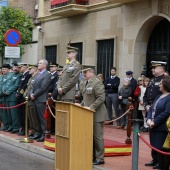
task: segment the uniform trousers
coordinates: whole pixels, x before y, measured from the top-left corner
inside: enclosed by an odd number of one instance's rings
[[[13,109],[8,109],[7,112],[8,120],[9,128],[15,130],[19,130],[19,123],[18,112],[18,108],[11,108]],[[15,106],[17,105],[17,101],[9,101],[7,102],[6,103],[7,108],[8,107]]]
[[[46,132],[47,121],[44,119],[44,114],[46,107],[46,103],[44,102],[34,102],[34,107],[35,113],[38,119],[37,123],[38,121],[37,128],[36,126],[37,132],[38,132],[42,134],[45,134]]]
[[[113,107],[114,108],[116,117],[119,117],[117,110],[118,112],[118,98],[117,93],[113,93],[111,94],[106,94],[106,103],[108,114],[109,121],[110,120],[112,120],[113,118],[112,114],[113,116],[112,105]]]
[[[0,109],[0,125],[1,127],[1,123],[3,122],[3,109]],[[3,104],[2,100],[1,102],[0,100],[0,105]]]
[[[104,141],[103,137],[104,131],[104,122],[94,122],[93,127],[93,157],[94,161],[96,159],[98,161],[104,161]]]
[[[28,101],[28,115],[29,125],[29,129],[35,131],[35,132],[38,131],[37,126],[39,124],[37,114],[36,115],[34,108],[35,110],[34,105],[35,104],[31,101]]]
[[[26,104],[22,105],[18,108],[19,118],[19,124],[22,131],[25,131],[25,105]],[[18,104],[22,104],[21,103],[25,102],[25,98],[23,96],[18,100]]]

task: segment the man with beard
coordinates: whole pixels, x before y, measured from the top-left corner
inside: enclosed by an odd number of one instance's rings
[[[159,89],[159,85],[161,81],[164,76],[165,69],[166,63],[167,62],[156,61],[152,61],[151,63],[152,71],[152,75],[154,76],[149,82],[144,95],[143,99],[144,103],[144,106],[147,112],[149,112],[148,111],[154,100],[159,94],[161,94],[160,90]],[[159,167],[160,166],[156,163],[158,162],[157,156],[157,152],[153,150],[151,151],[152,161],[145,163],[145,166],[153,166],[154,169],[158,169]],[[151,142],[151,139],[150,140]]]
[[[111,69],[111,76],[107,78],[106,79],[104,84],[105,86],[106,99],[106,103],[108,115],[109,120],[112,120],[112,115],[113,111],[112,110],[112,106],[113,106],[115,113],[116,117],[120,117],[118,115],[118,88],[120,84],[120,78],[116,76],[116,69],[117,68],[113,67]],[[120,125],[120,123],[118,120],[118,125]]]

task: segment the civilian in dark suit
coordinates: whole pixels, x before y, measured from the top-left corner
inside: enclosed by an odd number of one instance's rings
[[[118,92],[118,88],[120,84],[120,78],[116,76],[116,69],[117,68],[113,67],[111,69],[111,76],[107,78],[106,79],[104,84],[105,88],[106,98],[106,103],[108,114],[109,121],[110,120],[112,120],[112,105],[113,105],[115,112],[116,117],[118,117],[118,112],[117,114],[118,108],[118,100],[117,96]],[[120,125],[120,124],[119,120],[117,123]]]
[[[160,150],[166,151],[163,147],[164,142],[168,134],[167,130],[166,129],[166,121],[170,115],[170,85],[169,87],[170,82],[170,78],[169,76],[165,76],[161,81],[159,85],[160,88],[159,88],[162,93],[161,95],[157,96],[157,97],[154,101],[148,112],[147,118],[148,118],[147,122],[150,128],[150,142],[152,146]],[[158,161],[159,165],[159,168],[162,170],[169,170],[170,160],[170,156],[165,155],[158,153],[157,154]]]
[[[32,137],[29,138],[31,139],[36,139],[38,143],[39,142],[43,142],[45,137],[46,127],[46,121],[44,118],[44,114],[46,106],[46,101],[48,93],[48,90],[51,78],[51,74],[46,70],[48,65],[48,64],[47,60],[43,59],[41,59],[38,64],[38,68],[39,72],[37,76],[34,81],[30,94],[31,99],[34,101],[35,115],[36,113],[39,120],[39,124],[37,125],[37,129],[38,129],[36,134]]]
[[[132,71],[128,71],[127,70],[126,75],[130,81],[130,85],[132,89],[132,94],[134,94],[135,89],[137,85],[137,81],[133,78],[133,72]]]

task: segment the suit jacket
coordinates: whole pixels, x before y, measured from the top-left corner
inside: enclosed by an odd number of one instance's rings
[[[80,63],[77,61],[75,60],[71,63],[69,63],[64,66],[62,75],[59,78],[57,86],[57,90],[58,88],[62,88],[63,93],[62,95],[58,95],[58,97],[56,97],[60,100],[74,100],[75,96],[76,86],[77,81],[78,83],[80,73],[81,71]]]
[[[30,92],[30,94],[33,94],[35,99],[33,100],[36,102],[46,102],[47,97],[48,93],[48,89],[50,82],[51,78],[51,74],[46,70],[41,74],[39,75],[38,73],[37,76],[34,81],[32,88]]]
[[[90,107],[90,109],[95,110],[94,117],[93,121],[96,122],[102,122],[106,120],[107,118],[107,112],[105,104],[104,105],[105,99],[105,92],[103,83],[95,76],[94,76],[86,86],[86,83],[84,83],[81,85],[85,87],[82,87],[82,91],[83,99],[82,104],[83,102],[84,106]]]

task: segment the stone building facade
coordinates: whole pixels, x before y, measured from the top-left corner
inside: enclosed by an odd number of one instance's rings
[[[113,0],[89,1],[88,5],[67,4],[67,5],[51,8],[50,4],[50,0],[39,1],[39,10],[38,19],[41,25],[43,32],[39,32],[38,47],[38,56],[37,60],[42,57],[47,58],[47,54],[46,50],[51,46],[57,46],[56,55],[56,62],[62,65],[65,65],[66,55],[66,46],[70,39],[72,43],[82,43],[82,64],[93,65],[99,66],[100,60],[106,64],[100,66],[104,69],[97,68],[101,73],[103,69],[105,76],[109,74],[104,71],[111,66],[116,66],[118,70],[118,75],[121,77],[125,77],[125,73],[128,69],[134,71],[134,77],[138,77],[141,73],[142,69],[144,69],[146,64],[146,69],[150,69],[148,61],[149,61],[148,45],[152,34],[155,28],[161,21],[165,20],[166,23],[170,25],[170,0]],[[99,55],[98,43],[103,40],[109,40],[113,40],[113,51],[110,65],[108,66],[108,62],[104,61]],[[152,60],[156,54],[155,60],[162,60],[163,55],[164,57],[169,63],[170,53],[170,43],[168,46],[168,40],[170,40],[170,29],[169,26],[166,30],[169,35],[167,42],[162,41],[162,44],[167,43],[166,49],[152,55]],[[164,35],[161,36],[166,39]],[[162,52],[166,50],[166,53]],[[154,42],[158,41],[158,39]]]

